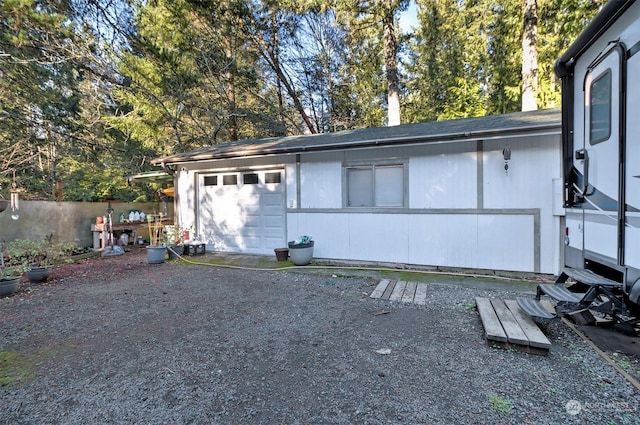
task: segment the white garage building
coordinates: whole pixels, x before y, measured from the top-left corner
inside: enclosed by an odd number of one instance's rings
[[[314,257],[319,258],[400,263],[434,266],[533,272],[556,274],[560,271],[563,217],[561,172],[560,111],[555,109],[512,114],[312,135],[237,141],[157,159],[153,162],[174,174],[176,213],[180,226],[194,230],[210,251],[273,255],[273,250],[302,235],[311,235],[315,242]]]

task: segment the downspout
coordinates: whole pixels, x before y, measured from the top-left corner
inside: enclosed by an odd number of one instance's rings
[[[167,165],[164,161],[160,163],[161,168],[170,175],[173,176],[176,174],[175,170],[172,166],[168,165]]]
[[[301,178],[300,174],[301,170],[301,156],[300,154],[296,154],[296,208],[299,209],[301,208]]]
[[[575,177],[572,173],[573,165],[574,137],[574,119],[573,115],[574,109],[574,80],[573,73],[572,73],[561,78],[562,100],[561,120],[562,132],[561,136],[563,157],[562,162],[562,166],[564,186],[564,208],[571,207],[574,201],[571,189],[574,183]]]
[[[168,174],[173,177],[174,195],[174,225],[180,225],[179,214],[179,197],[177,189],[178,185],[177,184],[177,177],[175,168],[167,164],[164,161],[160,163],[162,169]]]

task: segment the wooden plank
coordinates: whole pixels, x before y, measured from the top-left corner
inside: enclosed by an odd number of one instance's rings
[[[382,279],[378,284],[374,290],[371,294],[370,297],[376,299],[381,298],[383,294],[389,283],[389,280],[385,279]]]
[[[405,289],[407,281],[398,281],[396,284],[394,289],[390,296],[389,300],[392,301],[398,301],[401,299]]]
[[[421,305],[425,305],[426,304],[427,292],[427,284],[425,283],[418,283],[414,299],[414,303]]]
[[[417,285],[417,282],[413,282],[411,281],[407,283],[401,300],[402,302],[413,303]]]
[[[500,322],[507,336],[508,341],[511,343],[523,345],[529,345],[529,340],[509,309],[505,305],[504,301],[492,298],[491,303]]]
[[[381,299],[385,300],[389,300],[390,296],[394,289],[397,282],[395,281],[390,281],[381,298]]]
[[[487,298],[476,297],[476,304],[485,332],[485,336],[487,340],[491,340],[503,342],[507,342],[507,337],[501,324],[489,299]]]
[[[534,347],[550,349],[551,345],[550,341],[548,339],[535,323],[519,306],[515,300],[504,300],[505,304],[512,313],[519,325],[526,335],[529,340],[529,345]]]

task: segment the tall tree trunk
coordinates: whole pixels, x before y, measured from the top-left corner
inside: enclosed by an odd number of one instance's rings
[[[239,134],[238,127],[236,95],[235,74],[235,60],[232,42],[227,38],[225,48],[226,62],[228,66],[226,74],[227,90],[227,97],[229,112],[229,124],[230,140],[238,140]]]
[[[383,20],[383,28],[384,48],[386,75],[388,90],[388,126],[400,125],[400,111],[399,88],[399,82],[397,60],[397,44],[394,25],[394,17],[392,5],[392,0],[386,0],[386,14]]]
[[[537,46],[537,0],[524,0],[524,24],[522,42],[522,111],[537,110],[538,71]]]
[[[286,128],[285,105],[281,79],[276,77],[276,84],[278,103],[278,121],[283,130],[282,135],[287,136]],[[275,54],[273,56],[274,64],[274,68],[280,68],[280,41],[278,31],[276,30],[271,32],[272,39],[271,40],[271,44],[275,50]],[[276,16],[274,14],[271,18],[271,22],[272,28],[277,28]]]
[[[311,134],[316,134],[317,132],[306,111],[294,86],[289,79],[280,63],[279,56],[279,51],[272,46],[269,46],[266,41],[262,38],[261,34],[253,34],[252,38],[259,49],[262,56],[264,58],[275,73],[278,80],[284,87],[285,91],[291,98],[294,104],[295,109],[298,111],[307,128]]]

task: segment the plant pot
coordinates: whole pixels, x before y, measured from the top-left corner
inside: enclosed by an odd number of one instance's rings
[[[281,262],[283,261],[287,261],[287,260],[289,256],[289,249],[287,248],[276,248],[274,250],[277,260],[277,261]]]
[[[289,249],[290,259],[293,264],[298,265],[308,265],[313,255],[314,240],[305,244],[296,244],[292,241],[288,243]]]
[[[173,260],[177,259],[184,254],[184,246],[182,245],[170,245],[167,250],[168,252],[168,259]]]
[[[165,259],[166,251],[167,251],[165,246],[146,246],[147,254],[147,259],[149,264],[157,264],[164,263]]]
[[[16,292],[19,287],[21,277],[12,277],[8,278],[0,278],[0,297],[7,296],[11,295]]]
[[[49,278],[51,269],[47,267],[34,267],[24,273],[28,280],[32,283],[37,283],[45,281]]]

